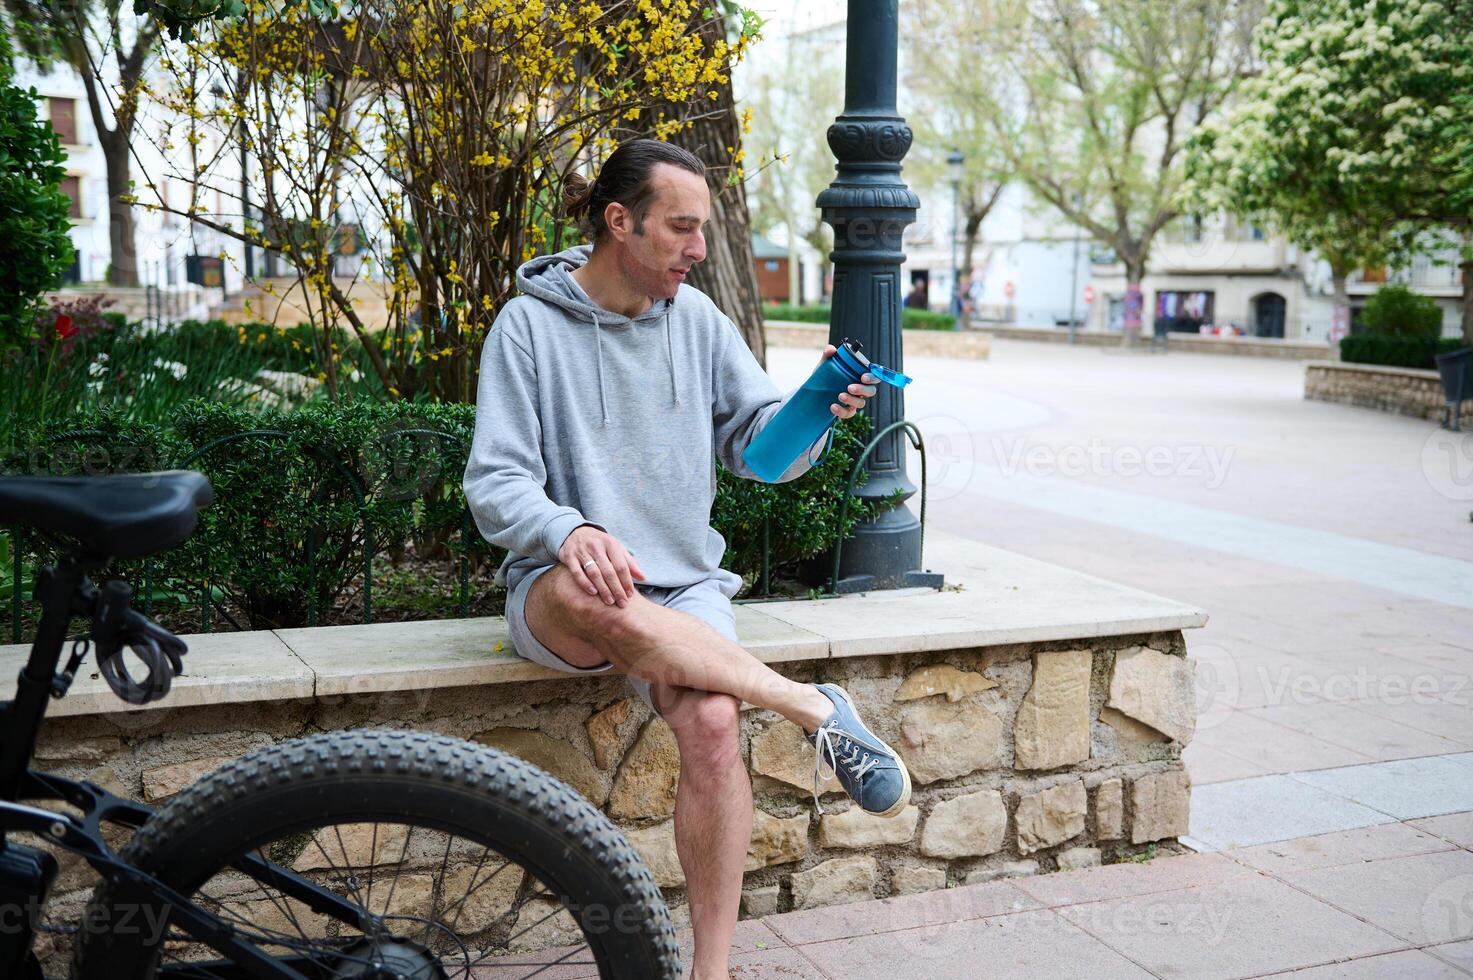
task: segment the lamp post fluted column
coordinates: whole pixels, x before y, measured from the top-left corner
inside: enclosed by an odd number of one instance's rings
[[[832,307],[829,340],[836,345],[848,338],[859,342],[870,359],[889,368],[903,370],[900,285],[903,229],[915,221],[920,199],[900,180],[901,162],[911,145],[913,133],[897,111],[898,0],[848,0],[845,101],[843,112],[827,130],[827,140],[837,160],[837,176],[816,200],[824,221],[834,228]],[[855,495],[874,500],[902,490],[900,501],[857,528],[843,546],[839,588],[844,591],[942,584],[942,576],[921,570],[921,524],[905,503],[917,490],[906,474],[906,434],[898,428],[884,437],[866,461],[867,480]],[[904,391],[882,384],[866,409],[877,433],[904,417]]]

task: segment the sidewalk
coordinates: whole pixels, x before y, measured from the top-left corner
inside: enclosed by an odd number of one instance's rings
[[[1163,857],[1144,864],[1123,864],[982,884],[864,903],[790,913],[739,923],[732,976],[741,980],[956,978],[1135,977],[1235,978],[1284,975],[1300,978],[1465,978],[1473,975],[1473,811],[1219,852]]]

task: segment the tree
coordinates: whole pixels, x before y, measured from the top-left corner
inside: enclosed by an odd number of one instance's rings
[[[751,76],[749,101],[753,116],[752,131],[747,142],[760,164],[752,181],[753,223],[763,233],[784,227],[793,254],[797,242],[804,241],[820,255],[820,282],[826,281],[826,261],[832,246],[832,232],[816,206],[816,198],[835,176],[835,157],[826,140],[826,132],[843,108],[843,64],[833,48],[801,37],[784,38],[783,58]]]
[[[720,74],[702,96],[674,109],[673,114],[685,124],[669,138],[707,163],[712,210],[707,234],[707,260],[691,269],[690,284],[706,293],[733,321],[759,362],[765,365],[765,337],[751,241],[751,227],[744,176],[743,119],[737,114],[729,70]],[[692,31],[701,38],[705,55],[709,57],[728,40],[728,19],[736,24],[738,37],[747,42],[755,38],[759,22],[750,12],[737,7],[728,12],[714,7],[698,7],[693,15]]]
[[[251,5],[241,17],[196,25],[197,37],[166,49],[171,78],[158,97],[180,124],[159,139],[164,171],[149,175],[151,187],[169,178],[193,188],[190,201],[151,199],[146,203],[288,259],[314,326],[318,372],[335,398],[341,335],[356,335],[371,374],[389,397],[473,400],[481,341],[514,288],[515,268],[538,252],[567,246],[577,234],[558,214],[559,191],[573,169],[593,169],[614,144],[615,126],[669,139],[681,122],[658,115],[662,107],[706,97],[741,53],[746,40],[708,42],[690,29],[697,4],[691,0],[527,4],[520,0],[358,0],[347,17],[323,18],[313,4]],[[351,285],[334,276],[336,256],[351,227],[368,261],[357,272],[384,281],[390,322],[385,330],[369,330],[351,301]],[[250,202],[242,202],[233,162],[242,147],[257,163]],[[211,191],[239,205],[236,215],[209,214],[199,203]]]
[[[37,93],[13,85],[8,40],[0,34],[0,298],[0,354],[28,339],[35,327],[35,301],[45,291],[55,287],[74,256],[69,237],[68,201],[58,187],[64,175],[65,155],[51,126],[37,118]]]
[[[963,276],[970,275],[981,226],[1014,176],[1005,150],[999,145],[976,101],[981,93],[972,86],[958,86],[955,79],[976,71],[975,54],[960,44],[934,45],[928,32],[906,33],[909,69],[906,81],[912,100],[926,109],[908,117],[916,138],[905,165],[911,182],[949,190],[950,173],[947,159],[953,149],[961,152],[964,160],[958,193],[959,229],[962,240],[961,268]],[[919,15],[927,26],[946,14],[942,0],[928,0]]]
[[[1421,0],[1412,4],[1370,0],[1274,0],[1255,36],[1262,70],[1244,84],[1228,113],[1199,132],[1189,149],[1192,175],[1188,190],[1200,201],[1235,212],[1258,214],[1301,246],[1314,249],[1330,262],[1335,282],[1335,333],[1342,336],[1348,328],[1349,304],[1344,277],[1357,267],[1398,261],[1418,245],[1417,233],[1441,226],[1468,231],[1473,213],[1473,130],[1465,128],[1466,105],[1473,104],[1473,23],[1473,5],[1455,0]],[[1473,344],[1473,253],[1465,253],[1463,335]]]
[[[159,38],[159,26],[151,19],[133,17],[127,0],[0,0],[22,52],[43,67],[55,62],[64,63],[82,78],[89,111],[105,161],[109,214],[109,239],[111,258],[107,278],[110,284],[121,286],[138,285],[131,189],[130,149],[137,120],[140,95],[149,58]]]
[[[1135,344],[1141,328],[1141,283],[1156,235],[1179,213],[1177,199],[1183,176],[1182,145],[1194,128],[1218,108],[1249,65],[1251,28],[1260,7],[1257,0],[1164,0],[1143,4],[1130,0],[969,0],[952,4],[937,2],[924,7],[923,31],[932,46],[971,51],[975,68],[937,74],[951,105],[967,107],[981,121],[1010,169],[1034,196],[1111,248],[1123,266],[1127,282],[1124,344]]]

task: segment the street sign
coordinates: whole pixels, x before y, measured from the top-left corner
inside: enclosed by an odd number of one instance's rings
[[[1015,287],[1013,281],[1007,281],[1004,285],[1004,292],[1006,297],[1010,300],[1015,296]]]
[[[1083,299],[1086,304],[1093,304],[1095,297],[1095,292],[1092,285],[1086,285],[1083,294]]]

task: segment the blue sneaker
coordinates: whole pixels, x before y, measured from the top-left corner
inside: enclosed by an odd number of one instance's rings
[[[815,732],[806,736],[815,747],[815,771],[814,794],[815,808],[822,814],[817,791],[824,777],[822,770],[825,762],[848,794],[864,811],[882,817],[894,817],[903,811],[911,797],[911,782],[906,767],[896,752],[876,736],[860,721],[850,696],[838,685],[825,683],[814,686],[834,703],[835,710]]]

